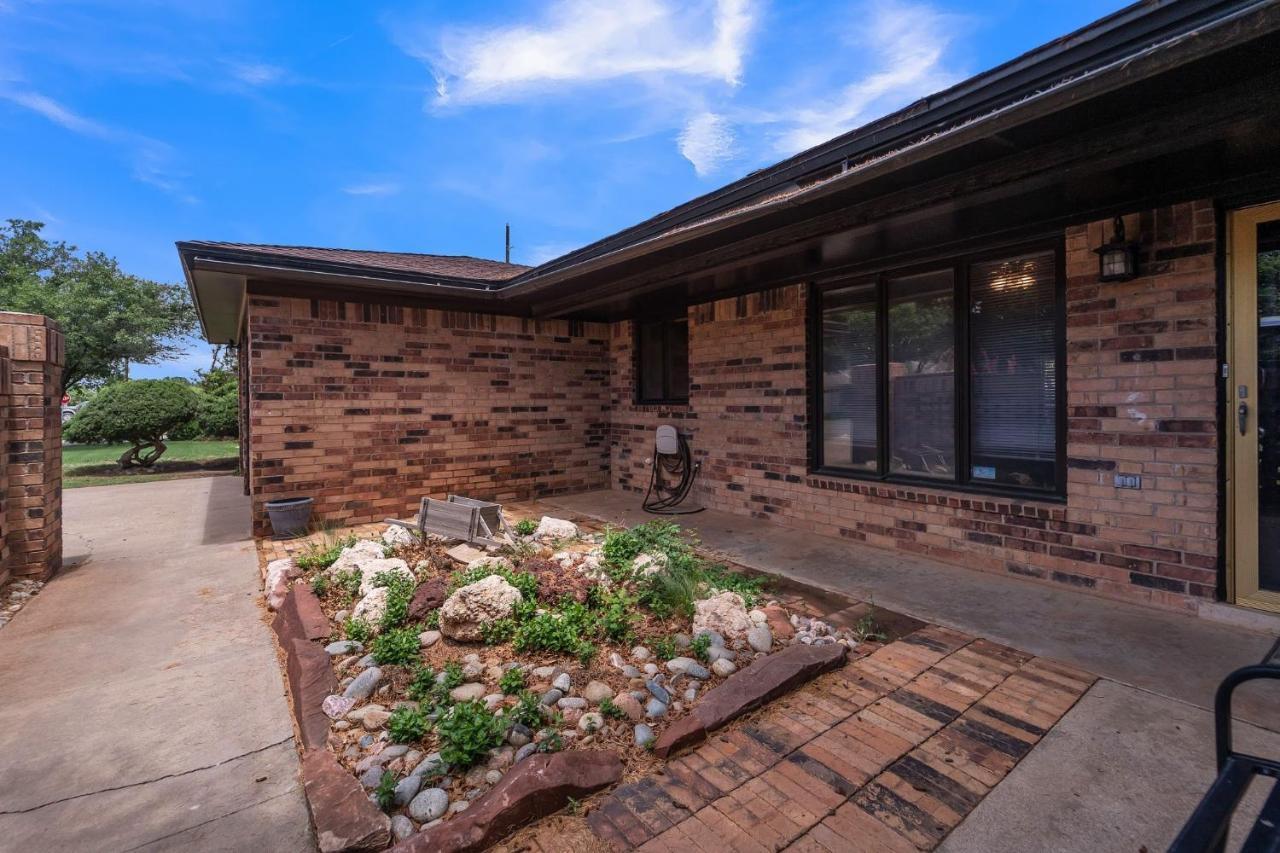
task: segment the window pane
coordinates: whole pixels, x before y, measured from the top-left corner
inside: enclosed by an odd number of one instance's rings
[[[674,400],[687,400],[689,395],[688,330],[688,324],[685,319],[668,322],[667,329],[668,382],[667,387],[667,398]]]
[[[954,350],[955,345],[953,275],[950,269],[888,279],[888,334],[890,441],[890,472],[950,480],[955,479]]]
[[[992,482],[1028,488],[1053,489],[1056,477],[1056,444],[1057,369],[1055,339],[1055,260],[1052,251],[973,265],[970,270],[971,481]]]
[[[640,325],[637,340],[639,351],[637,360],[639,396],[640,400],[662,400],[664,395],[663,323],[659,322],[648,322]]]
[[[874,472],[878,471],[877,429],[879,412],[878,373],[877,365],[878,337],[874,283],[824,292],[822,299],[822,359],[823,429],[822,462],[824,466]]]

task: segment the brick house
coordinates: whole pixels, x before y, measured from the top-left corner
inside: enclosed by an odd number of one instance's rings
[[[765,521],[1142,603],[1193,611],[1215,599],[1280,610],[1280,451],[1266,447],[1266,429],[1280,405],[1266,372],[1280,349],[1267,330],[1280,323],[1280,73],[1280,3],[1142,2],[875,122],[536,268],[448,256],[201,242],[177,244],[208,340],[240,345],[246,482],[258,532],[265,531],[264,501],[297,494],[315,497],[318,517],[340,525],[410,514],[420,496],[457,492],[502,500],[602,489],[644,492],[655,425],[671,422],[691,434],[705,506]],[[1120,270],[1102,268],[1107,246]]]

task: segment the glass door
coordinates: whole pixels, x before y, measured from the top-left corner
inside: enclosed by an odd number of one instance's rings
[[[1227,323],[1230,338],[1229,433],[1230,460],[1228,490],[1232,533],[1230,544],[1233,596],[1237,604],[1280,611],[1280,202],[1234,211],[1231,216],[1229,255],[1230,298]]]

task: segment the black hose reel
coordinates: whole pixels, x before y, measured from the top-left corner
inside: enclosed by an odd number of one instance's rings
[[[703,507],[693,504],[681,506],[688,496],[699,472],[701,463],[694,461],[688,440],[690,435],[686,433],[680,433],[673,425],[660,425],[656,430],[651,479],[643,504],[643,509],[648,513],[674,515],[690,514],[702,511]]]

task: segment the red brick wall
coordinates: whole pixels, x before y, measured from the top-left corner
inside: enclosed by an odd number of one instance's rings
[[[3,409],[4,428],[2,437],[6,454],[0,485],[4,493],[3,518],[4,555],[0,567],[0,583],[9,575],[44,580],[61,567],[62,555],[61,423],[60,414],[61,377],[65,354],[63,335],[54,322],[43,316],[0,311],[0,349],[7,352],[5,381],[0,382],[0,405]]]
[[[615,487],[642,493],[647,485],[654,426],[667,421],[695,432],[694,447],[704,466],[698,497],[706,506],[999,573],[1009,573],[1159,606],[1190,609],[1214,594],[1217,560],[1217,460],[1215,414],[1215,219],[1210,202],[1147,211],[1127,218],[1128,233],[1144,238],[1139,278],[1126,283],[1100,284],[1093,249],[1110,236],[1109,222],[1084,225],[1067,230],[1068,365],[1067,382],[1069,472],[1066,503],[969,496],[958,492],[809,475],[804,286],[794,286],[689,308],[691,403],[680,407],[634,406],[631,322],[614,323],[612,330],[612,480]],[[1115,473],[1141,474],[1142,490],[1118,490],[1111,485]]]
[[[376,304],[251,295],[247,321],[249,390],[250,476],[256,532],[266,532],[265,500],[302,494],[316,498],[316,517],[338,525],[410,515],[423,495],[442,497],[450,491],[499,501],[600,488],[608,486],[608,327],[602,324],[534,320]]]

